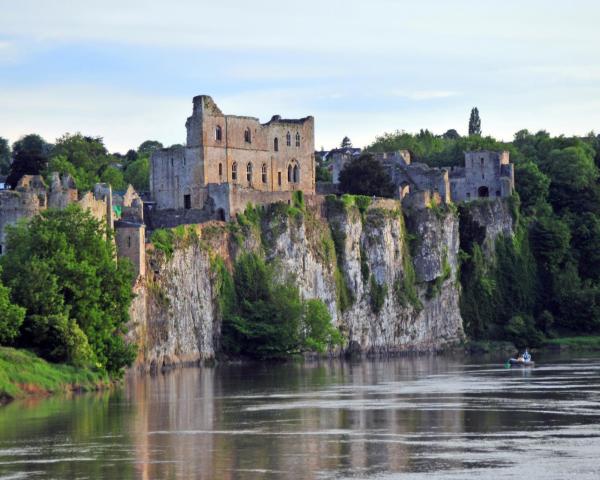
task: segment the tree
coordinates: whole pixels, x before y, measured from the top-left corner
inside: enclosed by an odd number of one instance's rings
[[[139,145],[137,152],[139,156],[150,156],[155,150],[162,149],[163,145],[160,141],[148,140]]]
[[[0,282],[0,345],[10,345],[18,335],[20,326],[23,322],[25,314],[25,309],[17,305],[11,304],[9,293],[10,293],[9,289]]]
[[[92,362],[113,373],[119,372],[133,361],[135,354],[134,346],[126,344],[123,335],[133,294],[131,288],[133,277],[131,265],[126,262],[116,262],[115,248],[111,239],[112,233],[89,213],[72,204],[63,210],[50,209],[24,223],[8,228],[7,252],[0,261],[3,267],[2,279],[11,292],[11,301],[25,308],[27,312],[17,344],[22,347],[31,348],[46,358],[55,361],[67,361],[76,364]]]
[[[11,150],[8,141],[4,138],[0,137],[0,174],[3,175],[8,173],[10,168],[11,160]]]
[[[342,140],[341,145],[340,143],[341,148],[352,148],[352,143],[349,137],[345,136]]]
[[[10,167],[10,171],[8,176],[6,182],[11,188],[15,188],[21,178],[25,175],[39,175],[46,168],[48,160],[48,155],[51,150],[51,146],[40,136],[36,134],[28,134],[13,144],[13,160]]]
[[[452,140],[456,140],[460,138],[460,134],[454,129],[449,129],[443,134],[443,138],[446,139]]]
[[[138,192],[144,192],[149,190],[149,162],[148,157],[139,157],[138,159],[128,165],[125,170],[124,175],[125,182],[132,185]]]
[[[471,111],[468,130],[469,136],[481,136],[481,122],[478,109],[477,107],[473,107]]]
[[[222,263],[217,266],[220,278],[217,282],[220,299],[220,308],[223,319],[222,335],[224,348],[227,353],[241,354],[256,358],[270,358],[285,357],[305,350],[324,351],[327,347],[341,343],[341,335],[337,329],[331,325],[331,317],[325,305],[319,300],[302,301],[298,289],[290,278],[282,283],[275,282],[275,273],[272,266],[265,263],[263,259],[252,253],[241,255],[235,264],[233,280]]]
[[[342,170],[340,174],[340,187],[342,192],[351,194],[386,197],[392,197],[394,194],[394,189],[389,178],[389,175],[380,162],[375,159],[373,155],[369,153],[365,153],[358,157],[351,160]]]
[[[51,163],[54,157],[63,156],[74,168],[75,173],[73,176],[78,189],[83,190],[89,190],[93,189],[94,184],[99,182],[105,170],[114,163],[114,159],[108,152],[101,137],[95,137],[85,136],[80,133],[72,134],[67,133],[58,139],[52,154]]]
[[[536,164],[530,161],[521,163],[515,165],[516,189],[521,200],[522,208],[528,211],[547,202],[549,192],[550,180],[544,173],[542,173]]]

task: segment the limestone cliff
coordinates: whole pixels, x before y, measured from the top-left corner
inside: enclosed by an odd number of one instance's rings
[[[132,338],[140,344],[139,365],[158,367],[210,359],[218,352],[220,325],[214,263],[218,257],[230,268],[241,251],[257,251],[275,264],[280,275],[293,275],[304,298],[319,298],[326,304],[346,340],[344,349],[369,353],[388,353],[436,350],[463,337],[459,301],[460,286],[457,280],[459,240],[458,217],[453,210],[441,207],[402,213],[398,202],[380,200],[357,206],[352,201],[329,198],[310,207],[295,208],[282,204],[272,205],[262,212],[258,220],[251,221],[243,215],[234,223],[213,222],[194,227],[189,226],[176,229],[173,252],[149,251],[148,277],[136,287],[137,296],[132,307]]]

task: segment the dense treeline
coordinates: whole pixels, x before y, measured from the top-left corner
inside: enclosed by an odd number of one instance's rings
[[[481,149],[508,150],[514,163],[517,195],[512,200],[517,225],[515,239],[503,239],[498,244],[494,262],[487,262],[477,241],[477,232],[469,228],[468,208],[461,208],[462,254],[461,278],[463,285],[462,311],[467,333],[475,339],[509,339],[522,343],[539,344],[544,338],[563,334],[600,332],[600,137],[592,133],[584,137],[553,137],[543,130],[534,134],[524,129],[516,133],[512,142],[500,142],[491,137],[472,136],[460,138],[454,130],[438,137],[425,129],[415,135],[404,132],[385,134],[367,148],[372,151],[410,150],[415,160],[434,166],[463,165],[464,151]]]
[[[128,184],[132,184],[137,191],[149,191],[149,159],[152,151],[164,147],[160,142],[149,140],[142,143],[137,150],[130,149],[125,155],[117,153],[109,153],[101,137],[85,136],[79,133],[73,134],[67,133],[51,144],[37,134],[26,135],[12,145],[12,149],[7,141],[0,137],[0,175],[7,175],[6,183],[13,189],[21,177],[27,174],[44,175],[48,181],[51,172],[67,173],[72,176],[78,189],[83,191],[92,189],[95,183],[103,182],[110,183],[115,191],[125,190]]]

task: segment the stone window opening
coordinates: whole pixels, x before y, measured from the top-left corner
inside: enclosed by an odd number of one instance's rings
[[[484,160],[483,156],[480,160],[482,168],[484,165]]]
[[[500,190],[497,190],[496,192],[496,196],[499,197],[501,196],[501,194]]]
[[[293,181],[294,183],[298,183],[299,181],[299,169],[298,165],[294,165],[293,170]]]
[[[218,142],[222,141],[222,129],[220,125],[217,125],[215,129],[215,140]]]
[[[2,255],[3,251],[3,245],[0,244],[0,255]]]
[[[471,193],[469,192],[468,191],[466,195],[468,200],[469,199],[471,198]]]
[[[127,247],[130,248],[131,248],[131,236],[128,236],[127,239]]]
[[[278,173],[278,186],[280,186],[281,188],[282,182],[282,174],[280,170]]]
[[[295,138],[295,145],[296,147],[300,147],[300,135],[297,131]]]
[[[289,131],[288,131],[286,135],[286,144],[288,147],[291,146],[291,135]]]
[[[184,208],[187,209],[191,209],[191,195],[189,194],[185,194],[184,197]]]
[[[174,162],[173,158],[169,159],[171,160],[171,167],[174,167]]]
[[[266,164],[262,164],[261,172],[262,174],[262,183],[265,184],[267,183],[267,166]]]
[[[478,188],[478,196],[481,198],[485,198],[489,197],[489,191],[488,187],[484,186],[482,186]]]
[[[222,175],[222,163],[219,163],[218,168],[218,174],[220,178]]]
[[[232,165],[232,174],[231,176],[233,181],[237,180],[237,164],[235,161]]]
[[[279,150],[278,145],[278,139],[276,136],[274,139],[274,151],[277,152]]]
[[[292,176],[293,172],[292,167],[291,165],[288,165],[287,177],[288,183],[291,183],[292,181]]]
[[[252,180],[252,163],[249,162],[247,165],[247,180],[250,184]]]
[[[246,143],[251,143],[251,133],[250,128],[246,128],[244,134],[244,139]]]
[[[482,173],[482,180],[485,179],[485,175],[486,174]]]

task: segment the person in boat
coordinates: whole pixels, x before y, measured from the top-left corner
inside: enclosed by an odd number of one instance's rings
[[[531,361],[531,357],[530,353],[529,353],[527,348],[526,347],[525,351],[522,356],[522,361],[524,361],[526,363]]]

